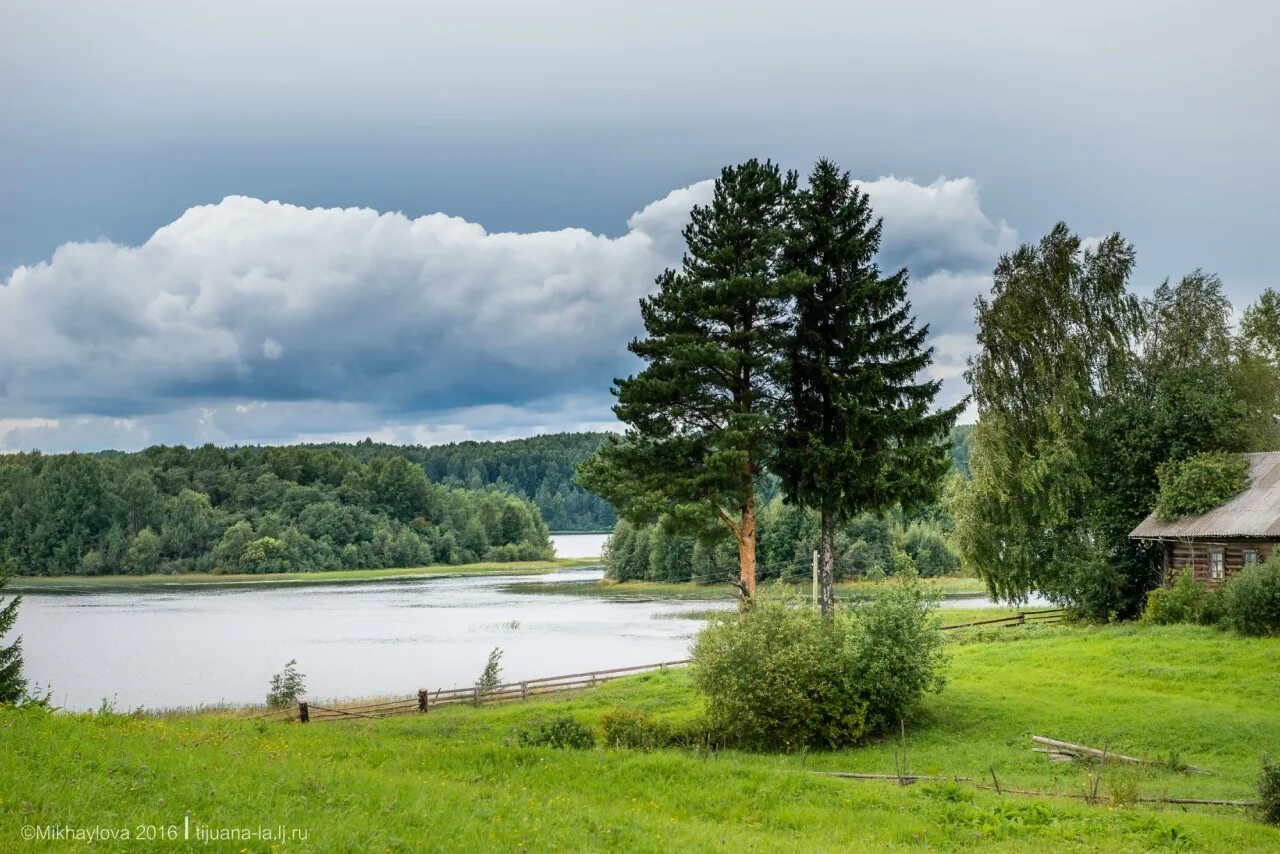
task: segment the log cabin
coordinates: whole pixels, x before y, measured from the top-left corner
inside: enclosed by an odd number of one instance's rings
[[[1280,452],[1243,454],[1250,466],[1250,486],[1224,504],[1203,514],[1186,516],[1166,522],[1151,514],[1131,532],[1130,539],[1160,543],[1162,548],[1163,582],[1168,585],[1182,571],[1189,568],[1197,580],[1214,586],[1249,564],[1268,561],[1280,540]]]

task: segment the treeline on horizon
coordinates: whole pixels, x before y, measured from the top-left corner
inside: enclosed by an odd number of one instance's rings
[[[962,564],[949,542],[954,527],[946,499],[906,511],[899,506],[881,514],[865,513],[837,524],[834,540],[835,581],[863,578],[873,580],[911,571],[925,578],[960,573]],[[643,580],[669,582],[721,583],[736,574],[738,566],[737,546],[728,535],[709,540],[673,533],[661,523],[638,525],[619,520],[606,544],[603,559],[606,577],[614,581]],[[774,488],[762,496],[757,535],[758,580],[811,578],[812,554],[819,548],[819,519],[816,511],[785,503]],[[951,430],[949,454],[954,467],[948,494],[955,489],[956,479],[967,476],[972,425],[957,425]]]
[[[551,531],[607,531],[614,527],[616,519],[613,509],[603,498],[586,490],[575,482],[575,467],[593,456],[609,434],[600,432],[565,432],[504,441],[468,441],[431,446],[386,444],[366,440],[353,444],[326,444],[304,446],[347,452],[364,461],[402,457],[421,466],[431,481],[448,486],[473,490],[493,488],[508,491],[535,504]]]
[[[0,569],[24,575],[131,574],[166,572],[260,573],[544,559],[552,556],[547,527],[534,504],[502,489],[464,489],[430,480],[422,467],[404,456],[367,453],[367,460],[346,450],[299,447],[248,447],[228,449],[207,445],[194,449],[158,446],[136,453],[46,455],[38,452],[0,456]]]

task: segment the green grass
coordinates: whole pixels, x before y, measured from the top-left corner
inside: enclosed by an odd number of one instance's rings
[[[298,584],[358,582],[411,578],[472,575],[512,575],[539,574],[565,569],[599,566],[598,559],[555,559],[551,560],[500,563],[488,562],[454,565],[434,565],[423,567],[254,574],[212,574],[208,573],[133,575],[79,576],[13,576],[5,589],[16,592],[33,591],[142,588],[162,586],[220,586],[250,584]]]
[[[893,773],[896,744],[891,740],[841,752],[781,755],[666,750],[647,753],[601,749],[577,752],[512,746],[511,731],[534,717],[565,710],[592,724],[617,704],[673,719],[696,715],[700,706],[687,670],[623,679],[572,698],[477,709],[456,707],[403,718],[335,724],[262,724],[210,714],[169,718],[0,712],[0,850],[15,843],[22,825],[121,826],[193,823],[213,827],[283,825],[310,831],[306,849],[341,852],[442,850],[825,851],[908,848],[1039,851],[1280,850],[1280,829],[1259,825],[1244,809],[1089,805],[1066,798],[1003,797],[956,784],[898,786],[821,777],[815,769]],[[1030,751],[1029,735],[1040,734],[1156,759],[1177,750],[1183,760],[1216,771],[1213,776],[1111,766],[1104,767],[1101,791],[1136,789],[1142,794],[1251,799],[1260,753],[1280,754],[1280,684],[1276,663],[1280,640],[1245,640],[1202,627],[1117,627],[969,631],[950,646],[949,684],[907,726],[908,761],[912,772],[989,778],[993,767],[1003,786],[1079,793],[1089,769],[1055,764]],[[107,842],[96,849],[134,851],[145,845]],[[270,846],[250,844],[211,850],[270,850]]]
[[[737,596],[736,588],[729,584],[706,584],[636,581],[616,582],[603,580],[598,582],[553,581],[519,585],[520,592],[590,596],[623,600],[668,600],[701,601],[730,600]],[[937,590],[944,597],[985,596],[985,586],[979,579],[970,577],[923,578],[923,583]],[[837,598],[850,600],[871,597],[877,590],[896,583],[891,580],[882,582],[849,581],[836,583]],[[796,593],[808,593],[812,582],[807,578],[782,582]],[[761,586],[772,585],[774,581],[764,581]]]

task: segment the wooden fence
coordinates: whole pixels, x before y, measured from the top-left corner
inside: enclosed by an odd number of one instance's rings
[[[481,692],[473,687],[435,690],[420,689],[415,696],[355,705],[337,704],[321,706],[313,702],[302,701],[296,706],[260,714],[253,719],[285,721],[312,722],[372,719],[427,712],[438,707],[453,705],[473,705],[526,700],[547,695],[585,689],[622,677],[689,664],[689,659],[537,678],[495,686],[492,690]]]
[[[474,687],[435,690],[420,689],[415,696],[353,705],[336,703],[324,706],[304,700],[295,707],[276,709],[251,717],[256,720],[297,721],[301,723],[377,719],[407,714],[426,713],[435,708],[452,705],[477,705],[500,702],[522,701],[551,694],[585,689],[616,679],[641,673],[688,665],[689,659],[539,678],[499,685],[486,692],[480,692]],[[1020,612],[1008,617],[938,627],[943,631],[974,627],[1009,627],[1032,624],[1048,624],[1061,622],[1067,612],[1064,608]]]
[[[1067,609],[1063,608],[1056,608],[1031,611],[1021,611],[1008,617],[938,627],[943,631],[975,627],[1010,627],[1031,624],[1049,624],[1061,622],[1066,617]]]

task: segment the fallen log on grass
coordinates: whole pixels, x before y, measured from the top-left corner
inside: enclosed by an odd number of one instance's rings
[[[1159,765],[1167,763],[1134,757],[1109,751],[1040,736],[1032,735],[1031,740],[1036,743],[1044,745],[1053,749],[1046,751],[1037,751],[1051,754],[1051,758],[1056,754],[1068,754],[1080,757],[1088,757],[1105,761],[1109,760],[1133,764],[1152,765]],[[1189,771],[1204,774],[1210,774],[1214,772],[1185,763],[1182,767]]]
[[[816,774],[840,778],[888,782],[898,782],[904,785],[921,780],[947,782],[968,783],[977,789],[1005,795],[1040,797],[1062,797],[1083,800],[1093,803],[1104,801],[1115,801],[1114,797],[1074,792],[1022,790],[999,785],[985,785],[975,782],[972,778],[963,776],[915,775],[876,774],[826,771],[815,771]],[[1260,806],[1258,801],[1221,799],[1138,796],[1133,798],[1132,802],[1162,804],[1219,806],[1249,808]]]
[[[967,782],[972,778],[966,777],[956,777],[910,774],[899,775],[895,774],[881,774],[859,773],[832,771],[818,771],[814,773],[828,776],[850,779],[891,781],[904,783],[913,783],[918,781]]]

